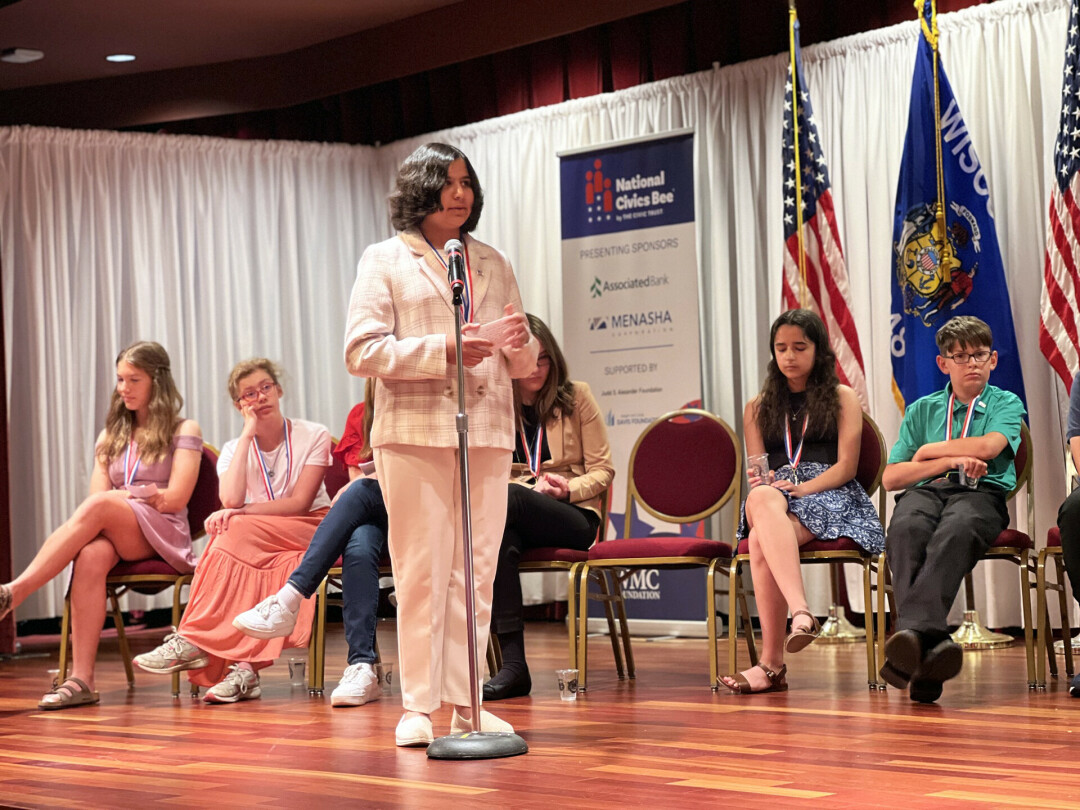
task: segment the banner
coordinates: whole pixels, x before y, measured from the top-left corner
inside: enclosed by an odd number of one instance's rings
[[[636,536],[655,534],[701,534],[702,523],[682,527],[663,524],[646,514],[625,515],[627,470],[630,451],[644,427],[666,412],[701,403],[700,343],[694,189],[693,132],[687,132],[561,154],[562,267],[564,311],[563,346],[573,378],[589,382],[605,415],[616,473],[610,511],[612,536],[621,537],[628,518]],[[705,598],[704,571],[649,571],[637,572],[625,588],[628,615],[634,619],[700,622],[703,631]]]
[[[1018,395],[1027,404],[1002,259],[999,249],[988,182],[941,63],[936,66],[940,116],[940,142],[935,112],[935,72],[937,29],[931,0],[926,0],[912,85],[908,124],[896,197],[893,242],[894,279],[890,322],[894,391],[899,407],[944,387],[946,380],[932,359],[938,354],[935,332],[954,315],[973,315],[985,321],[992,329],[999,360],[989,382]]]

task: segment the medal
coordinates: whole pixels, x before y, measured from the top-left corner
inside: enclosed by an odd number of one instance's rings
[[[537,428],[532,448],[526,438],[523,428],[519,430],[521,441],[525,456],[525,463],[529,468],[534,479],[538,477],[541,460],[541,451],[544,431],[542,423]]]
[[[268,500],[275,500],[283,495],[291,477],[292,455],[291,427],[286,417],[284,423],[286,457],[287,461],[286,469],[280,492],[275,493],[271,479],[275,476],[266,461],[265,457],[258,445],[257,438],[253,440],[253,447],[256,453],[265,490]]]
[[[785,414],[785,433],[784,438],[785,448],[785,452],[792,470],[793,480],[797,487],[800,482],[798,477],[797,468],[800,461],[803,450],[809,416],[809,412],[804,416],[800,440],[798,446],[792,451],[793,444],[789,414]]]
[[[968,406],[961,433],[959,438],[967,438],[971,427],[975,411],[975,406],[978,400],[978,396],[974,396]],[[952,433],[953,413],[955,402],[955,392],[950,392],[945,430],[945,441],[952,440]]]
[[[140,457],[136,456],[133,465],[129,465],[132,448],[135,440],[131,440],[125,452],[124,461],[124,476],[123,478],[125,487],[132,485],[141,461]]]

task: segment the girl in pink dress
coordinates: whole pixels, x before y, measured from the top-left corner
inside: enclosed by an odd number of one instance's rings
[[[187,504],[196,484],[201,457],[202,441],[198,423],[179,417],[183,401],[173,381],[167,352],[155,342],[139,342],[121,351],[116,362],[116,382],[104,428],[97,440],[89,495],[70,518],[49,536],[29,566],[14,581],[0,586],[0,619],[74,561],[70,584],[73,668],[71,674],[43,697],[38,707],[49,710],[96,704],[100,699],[93,682],[96,653],[105,617],[105,578],[119,560],[136,561],[159,556],[181,573],[192,572],[195,563],[187,519]]]
[[[330,433],[323,425],[282,416],[280,370],[264,357],[238,363],[229,376],[229,394],[245,422],[240,438],[225,443],[218,462],[222,508],[205,521],[211,540],[198,565],[190,592],[190,601],[179,628],[155,650],[135,657],[135,663],[148,672],[166,674],[189,669],[192,684],[211,687],[204,698],[208,703],[231,703],[261,697],[258,670],[270,665],[284,649],[307,645],[314,608],[313,600],[305,600],[300,607],[295,630],[287,638],[261,639],[248,636],[232,624],[232,618],[267,594],[280,591],[299,562],[330,503],[323,484],[324,474],[332,462]]]

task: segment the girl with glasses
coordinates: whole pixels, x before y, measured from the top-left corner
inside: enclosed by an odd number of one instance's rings
[[[307,645],[314,605],[306,601],[300,608],[296,632],[284,639],[253,639],[231,624],[232,618],[267,593],[281,589],[301,558],[330,504],[322,479],[331,463],[329,430],[319,424],[283,416],[280,405],[282,394],[279,368],[265,357],[240,362],[229,374],[228,392],[245,423],[239,437],[226,443],[218,460],[219,492],[223,508],[208,516],[205,525],[211,540],[198,565],[190,592],[190,600],[181,624],[156,650],[135,657],[134,662],[148,672],[162,674],[188,670],[191,683],[210,688],[204,698],[207,703],[232,703],[261,697],[258,671],[272,664],[283,648]]]

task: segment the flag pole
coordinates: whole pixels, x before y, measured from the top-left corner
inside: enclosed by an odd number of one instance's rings
[[[799,118],[798,114],[799,92],[795,58],[797,15],[794,0],[789,0],[789,35],[790,65],[792,89],[793,142],[796,203],[798,260],[800,279],[799,301],[802,308],[806,308],[806,294],[807,288],[805,251],[803,225],[803,200],[801,184],[801,166],[799,144]]]
[[[937,198],[935,206],[935,225],[932,232],[933,241],[940,251],[940,260],[939,267],[941,272],[952,265],[952,246],[946,236],[946,204],[944,181],[939,71],[939,31],[937,21],[936,0],[929,0],[931,8],[931,19],[928,27],[923,11],[927,0],[915,0],[915,6],[919,13],[920,22],[925,36],[932,49],[933,63],[935,139]]]

